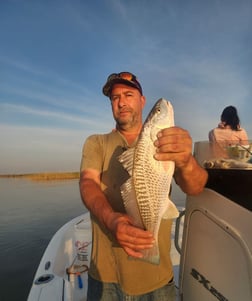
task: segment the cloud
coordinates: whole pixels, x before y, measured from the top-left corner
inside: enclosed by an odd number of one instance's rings
[[[32,115],[44,117],[46,119],[50,119],[55,120],[55,118],[64,121],[70,121],[74,123],[78,123],[83,124],[90,126],[92,126],[96,124],[93,119],[89,118],[90,119],[83,119],[82,117],[78,117],[75,115],[68,114],[64,112],[54,112],[46,110],[42,110],[34,109],[33,108],[22,105],[4,104],[0,104],[0,107],[7,111],[12,111],[16,113]]]

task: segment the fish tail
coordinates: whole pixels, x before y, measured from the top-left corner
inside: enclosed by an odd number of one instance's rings
[[[153,264],[157,264],[158,265],[160,261],[160,257],[158,243],[156,240],[152,248],[148,249],[146,249],[140,252],[143,254],[142,260],[149,262]]]

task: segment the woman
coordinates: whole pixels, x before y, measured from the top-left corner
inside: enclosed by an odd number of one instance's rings
[[[218,126],[218,127],[214,129],[209,132],[209,141],[213,142],[223,140],[229,145],[235,144],[248,145],[248,137],[246,132],[245,129],[241,128],[240,125],[240,120],[238,115],[237,110],[234,106],[227,106],[223,111],[221,115],[221,121]]]
[[[249,148],[248,136],[245,129],[241,128],[240,124],[240,120],[238,115],[237,110],[234,106],[227,106],[223,111],[221,115],[221,121],[216,128],[212,129],[209,133],[209,141],[214,143],[212,144],[216,146],[215,152],[221,149],[222,153],[227,147],[240,145],[242,149],[243,148]],[[224,153],[221,155],[224,156]]]

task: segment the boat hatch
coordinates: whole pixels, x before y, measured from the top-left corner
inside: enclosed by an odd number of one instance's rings
[[[42,275],[36,279],[34,283],[37,285],[39,285],[47,283],[51,281],[54,277],[54,275],[52,274],[44,274]]]

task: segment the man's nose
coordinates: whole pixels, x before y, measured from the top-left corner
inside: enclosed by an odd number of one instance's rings
[[[123,95],[121,95],[119,99],[119,102],[118,103],[120,107],[122,107],[126,105],[126,97]]]

